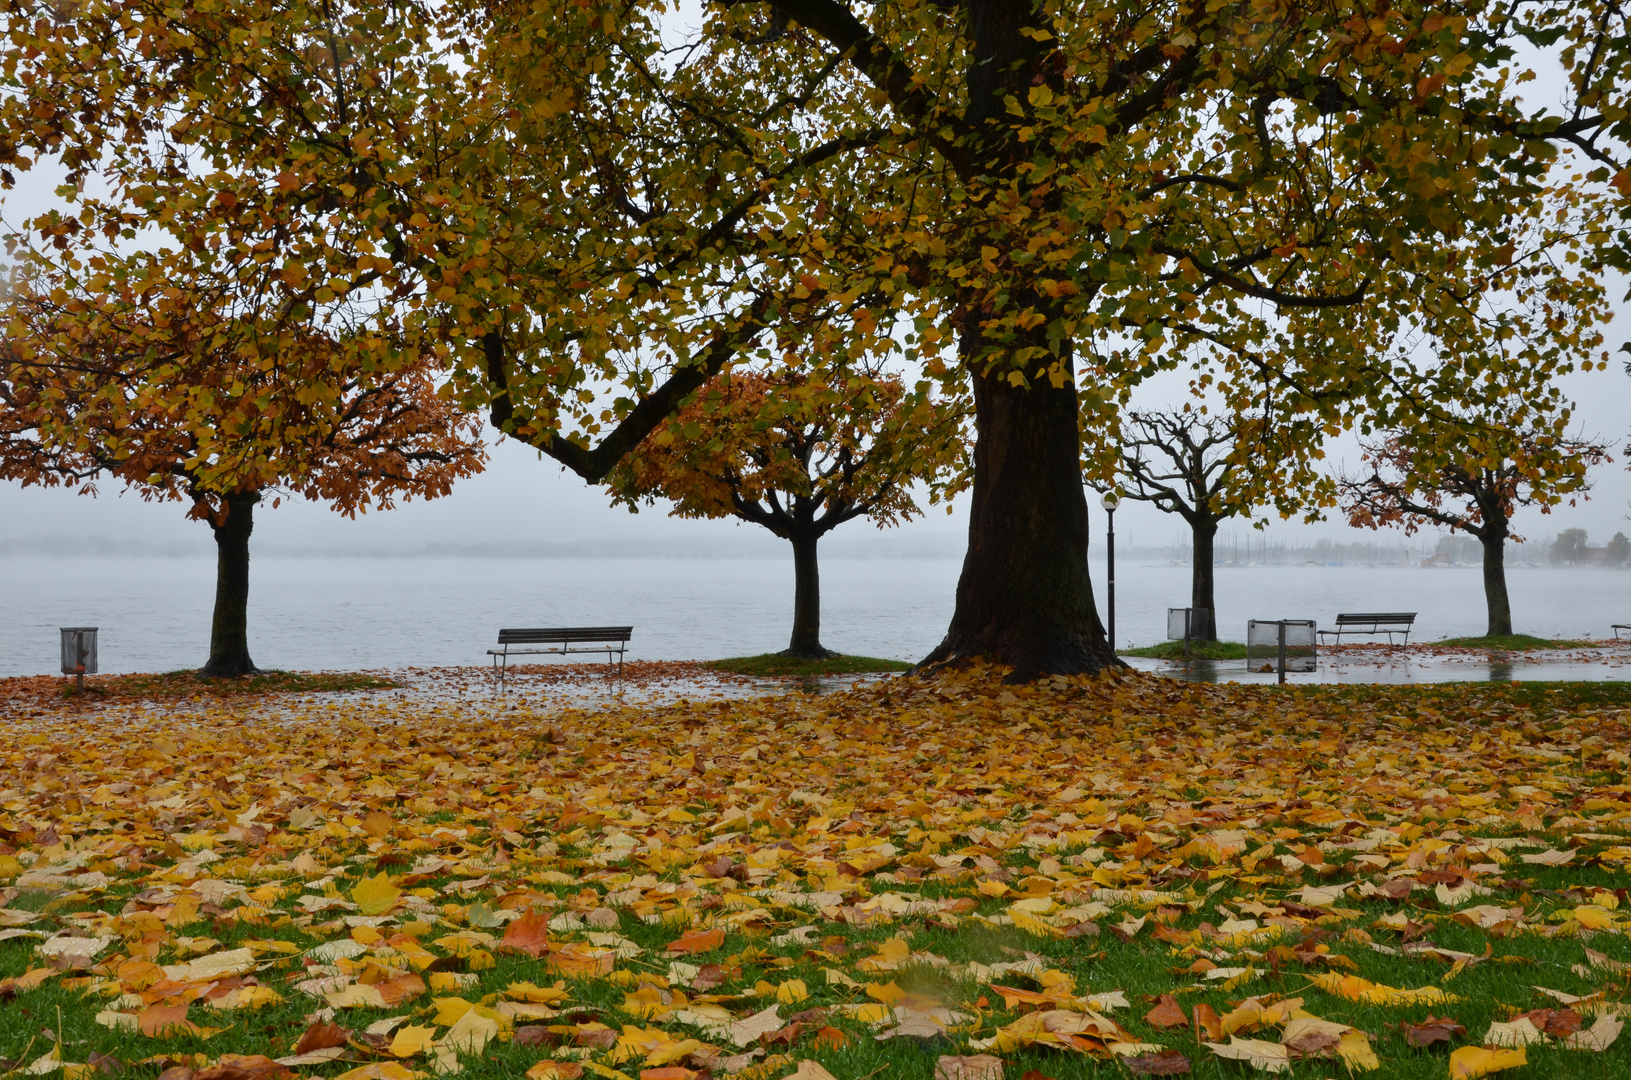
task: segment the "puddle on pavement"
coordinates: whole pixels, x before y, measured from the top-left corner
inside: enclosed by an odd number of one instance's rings
[[[1631,679],[1631,647],[1607,645],[1592,650],[1540,650],[1506,653],[1476,650],[1388,649],[1350,649],[1319,657],[1317,672],[1287,674],[1287,684],[1401,684],[1482,681],[1620,681]],[[1191,682],[1227,682],[1273,684],[1278,679],[1274,672],[1249,671],[1244,660],[1224,661],[1192,660],[1188,662],[1141,658],[1123,658],[1136,669]]]

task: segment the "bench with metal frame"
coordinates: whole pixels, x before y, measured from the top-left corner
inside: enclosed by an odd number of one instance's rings
[[[1615,640],[1622,640],[1620,630],[1631,631],[1631,624],[1614,624],[1610,627],[1615,633]]]
[[[624,656],[633,626],[605,627],[507,628],[499,630],[498,643],[502,648],[488,650],[502,683],[506,675],[508,658],[521,655],[588,653],[606,652],[609,668],[615,653],[617,674],[621,675]],[[514,646],[546,646],[550,647],[515,648]]]
[[[1389,644],[1393,644],[1393,634],[1401,632],[1407,645],[1410,631],[1417,613],[1395,613],[1341,613],[1336,618],[1336,629],[1318,631],[1321,637],[1333,635],[1340,637],[1345,633],[1362,634],[1388,634]]]

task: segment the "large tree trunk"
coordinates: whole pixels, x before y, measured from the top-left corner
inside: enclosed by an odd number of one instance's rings
[[[1488,635],[1512,635],[1511,610],[1504,570],[1504,548],[1505,532],[1486,525],[1486,534],[1480,538],[1483,550],[1483,575],[1488,613]]]
[[[258,491],[228,495],[224,520],[211,523],[217,545],[217,579],[209,659],[199,674],[209,677],[234,677],[259,673],[249,654],[247,643],[247,603],[249,587],[249,541],[253,526],[253,510],[260,497]]]
[[[1091,673],[1118,663],[1095,610],[1087,566],[1087,508],[1079,468],[1078,399],[1073,380],[1058,387],[1040,369],[1058,363],[1069,380],[1073,361],[1070,341],[1050,337],[1047,323],[1060,314],[1057,303],[1014,274],[1018,258],[999,274],[1005,295],[997,301],[986,285],[963,292],[956,320],[960,354],[974,386],[977,435],[967,551],[948,634],[923,665],[981,656],[1012,667],[1014,682],[1049,673]],[[1040,83],[1062,89],[1064,67],[1053,63],[1051,36],[1035,32],[1049,23],[1037,0],[970,0],[966,159],[957,166],[991,208],[1037,199],[1041,208],[1057,206],[1058,189],[1035,190],[1020,169],[1033,155],[1025,141],[1027,118],[1009,111]],[[990,233],[969,239],[974,251],[987,244],[1007,263],[1010,252],[1024,252],[1031,237],[1005,210],[992,213]],[[1024,330],[998,320],[990,340],[984,320],[1022,312],[1043,316],[1043,321]],[[1015,388],[1007,379],[1022,373],[1031,385]],[[1022,365],[1012,361],[1021,352],[1029,355]]]
[[[1206,616],[1192,626],[1192,640],[1217,641],[1214,579],[1215,541],[1218,525],[1217,521],[1198,517],[1192,525],[1192,544],[1193,550],[1191,607],[1197,611],[1205,610]]]
[[[794,621],[789,645],[782,655],[792,657],[822,659],[835,655],[822,646],[819,639],[820,625],[820,588],[817,552],[818,538],[813,536],[791,538],[794,554],[795,578]]]
[[[991,377],[973,372],[977,428],[968,548],[956,596],[956,609],[946,638],[923,664],[982,657],[1013,666],[1015,682],[1046,673],[1089,673],[1118,664],[1096,613],[1087,566],[1087,506],[1079,469],[1078,410],[1074,384],[1055,389],[1047,379],[1038,379],[1028,388],[1010,386],[1001,368]]]

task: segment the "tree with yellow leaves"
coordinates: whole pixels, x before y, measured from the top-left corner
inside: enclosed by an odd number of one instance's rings
[[[905,353],[931,376],[955,370],[976,401],[969,549],[952,622],[932,661],[991,655],[1027,675],[1094,670],[1117,661],[1099,626],[1086,568],[1087,512],[1080,481],[1081,416],[1100,417],[1139,381],[1204,344],[1234,394],[1260,382],[1325,428],[1409,426],[1432,401],[1432,374],[1384,362],[1369,349],[1371,328],[1431,318],[1447,336],[1484,332],[1476,302],[1496,276],[1563,301],[1543,319],[1518,314],[1504,330],[1535,343],[1534,379],[1589,360],[1593,311],[1570,300],[1578,282],[1631,259],[1624,241],[1631,36],[1613,0],[1399,2],[1395,0],[1074,1],[918,0],[859,8],[838,0],[753,0],[709,5],[682,31],[665,2],[225,0],[176,16],[157,0],[92,0],[64,10],[0,0],[8,34],[0,48],[0,169],[17,170],[51,155],[68,170],[70,207],[29,223],[67,261],[123,238],[163,232],[180,252],[216,250],[237,269],[239,289],[294,311],[344,309],[362,343],[388,325],[423,351],[444,347],[470,405],[489,408],[494,424],[597,483],[720,371],[774,361],[765,339],[786,322],[852,315],[854,356]],[[1518,52],[1563,71],[1565,104],[1518,92],[1526,77]]]

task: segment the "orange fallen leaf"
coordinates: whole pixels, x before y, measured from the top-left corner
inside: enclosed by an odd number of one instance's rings
[[[694,929],[686,931],[681,937],[669,943],[667,947],[667,952],[681,954],[692,954],[703,953],[715,950],[723,944],[725,936],[723,929],[714,928],[705,930]]]

